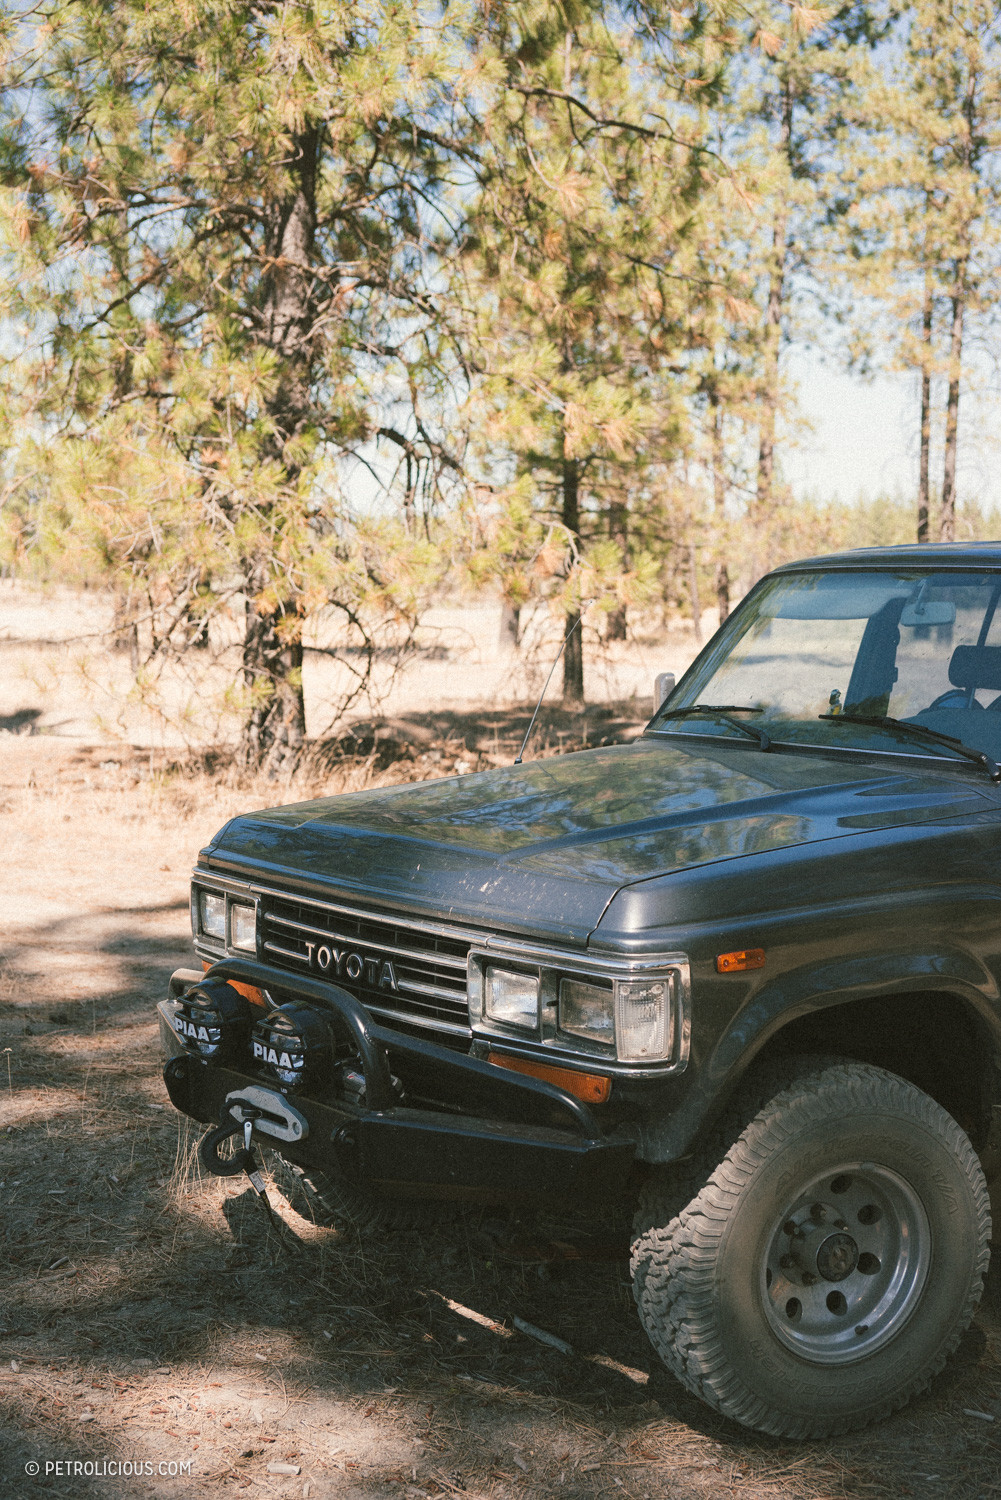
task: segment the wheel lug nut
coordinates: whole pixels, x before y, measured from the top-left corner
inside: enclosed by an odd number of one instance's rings
[[[815,1284],[818,1278],[812,1273],[807,1271],[803,1273],[802,1279],[805,1285],[811,1285]]]
[[[789,1269],[793,1267],[795,1263],[794,1257],[790,1254],[786,1254],[781,1256],[779,1264],[784,1269]]]

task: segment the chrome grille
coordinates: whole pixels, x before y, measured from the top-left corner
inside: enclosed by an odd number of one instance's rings
[[[406,923],[300,897],[261,893],[262,957],[276,966],[329,979],[357,997],[373,1013],[469,1037],[466,978],[467,954],[472,940],[434,923]]]

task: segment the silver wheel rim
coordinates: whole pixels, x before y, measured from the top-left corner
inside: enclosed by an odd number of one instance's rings
[[[817,1364],[843,1364],[859,1360],[889,1342],[913,1314],[927,1279],[931,1254],[930,1231],[926,1212],[912,1187],[895,1172],[870,1162],[847,1162],[811,1179],[789,1202],[770,1232],[760,1276],[760,1295],[770,1327],[783,1344],[802,1357]]]

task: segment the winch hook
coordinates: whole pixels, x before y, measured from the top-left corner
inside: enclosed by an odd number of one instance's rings
[[[263,1192],[263,1181],[260,1177],[252,1145],[253,1120],[263,1112],[243,1105],[244,1118],[242,1122],[236,1119],[226,1106],[223,1111],[221,1124],[205,1136],[199,1144],[198,1151],[199,1160],[206,1171],[211,1175],[226,1177],[247,1173],[258,1193]],[[244,1147],[227,1158],[220,1157],[218,1149],[223,1141],[242,1132],[244,1137]]]
[[[237,1120],[228,1106],[224,1106],[220,1125],[206,1135],[198,1145],[198,1155],[202,1166],[211,1175],[227,1177],[246,1173],[269,1224],[276,1233],[281,1244],[286,1250],[290,1249],[282,1224],[276,1218],[268,1198],[264,1179],[256,1161],[252,1140],[254,1121],[266,1112],[251,1105],[245,1101],[240,1101],[243,1121]],[[222,1142],[239,1133],[242,1129],[245,1145],[228,1158],[220,1157],[218,1149]]]

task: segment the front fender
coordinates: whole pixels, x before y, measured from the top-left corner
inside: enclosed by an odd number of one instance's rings
[[[646,1161],[674,1161],[690,1152],[697,1137],[720,1112],[764,1048],[791,1022],[838,1006],[897,995],[941,993],[955,997],[969,1013],[983,1042],[1001,1063],[1001,999],[994,973],[978,954],[956,944],[925,943],[846,955],[844,950],[793,960],[743,987],[741,1001],[712,1042],[703,1036],[698,1067],[690,1077],[690,1085],[672,1113],[647,1120],[639,1151]],[[728,982],[725,977],[703,974],[704,982],[712,982],[717,998]],[[804,941],[798,951],[814,946]]]

